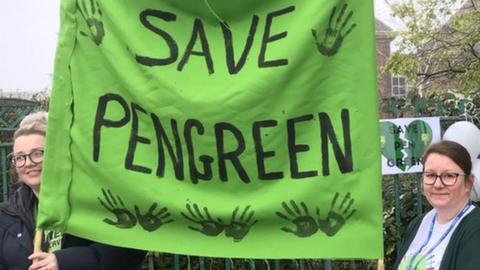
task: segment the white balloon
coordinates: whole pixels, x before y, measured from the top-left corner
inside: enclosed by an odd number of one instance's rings
[[[446,140],[454,141],[460,144],[466,148],[469,153],[471,157],[472,163],[476,160],[480,153],[480,130],[473,123],[466,121],[461,121],[455,123],[448,127],[443,136],[443,139]],[[480,178],[480,174],[478,177]]]
[[[472,173],[474,176],[474,183],[470,196],[471,200],[476,201],[480,201],[480,159],[476,159],[473,164],[472,169]]]

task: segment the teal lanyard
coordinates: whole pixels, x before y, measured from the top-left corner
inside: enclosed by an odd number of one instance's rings
[[[425,253],[425,257],[432,253],[440,244],[447,236],[452,230],[463,215],[464,215],[471,205],[471,204],[472,203],[468,202],[461,212],[457,214],[455,218],[448,228],[436,243]],[[418,251],[413,254],[407,266],[407,270],[417,270],[417,268],[421,260],[418,261],[412,269],[412,265],[415,259],[428,244],[432,236],[435,223],[437,217],[437,213],[435,213],[430,226],[428,236],[426,240],[419,249]]]

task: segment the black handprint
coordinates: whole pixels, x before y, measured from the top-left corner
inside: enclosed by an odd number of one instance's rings
[[[317,212],[319,227],[319,229],[323,231],[329,237],[334,235],[342,228],[345,223],[356,211],[356,209],[350,210],[354,202],[354,200],[351,196],[350,192],[347,193],[342,202],[338,207],[339,208],[334,209],[336,202],[340,193],[336,192],[332,201],[329,213],[325,219],[320,219],[320,212],[317,207]]]
[[[164,224],[172,222],[171,214],[169,213],[167,207],[161,208],[155,215],[154,211],[158,204],[154,202],[149,209],[147,213],[143,214],[142,215],[137,205],[135,205],[135,212],[139,223],[144,230],[151,232],[156,230]]]
[[[110,190],[106,190],[102,188],[102,191],[105,201],[98,197],[97,197],[101,205],[109,211],[115,215],[116,221],[106,218],[103,221],[108,224],[115,226],[119,228],[131,228],[136,225],[137,221],[135,217],[125,206],[121,198],[117,195],[116,197],[112,194]]]
[[[238,220],[236,220],[236,216],[239,210],[239,207],[236,207],[232,214],[231,222],[225,228],[225,236],[233,238],[235,242],[241,241],[249,231],[250,229],[258,220],[252,220],[254,215],[255,211],[252,211],[247,215],[250,205],[246,207]]]
[[[95,0],[78,0],[77,5],[89,28],[92,40],[94,41],[96,45],[101,45],[102,41],[105,34],[104,28],[102,20],[102,13],[97,1]],[[81,32],[82,35],[87,36],[87,33]],[[85,3],[88,1],[90,4]]]
[[[181,213],[182,216],[191,221],[200,225],[202,228],[198,228],[191,226],[187,227],[193,230],[198,231],[206,235],[211,236],[216,236],[223,231],[223,225],[221,219],[214,220],[209,213],[206,207],[203,208],[204,214],[205,212],[206,217],[204,217],[197,204],[193,204],[193,211],[191,205],[187,202],[186,207],[190,215],[188,215],[182,212]]]
[[[303,214],[302,212],[295,202],[295,201],[291,200],[290,203],[294,211],[288,206],[286,202],[282,202],[283,207],[289,216],[277,211],[276,214],[280,217],[295,224],[296,226],[295,230],[287,227],[283,227],[280,229],[286,232],[292,233],[300,237],[306,237],[310,236],[314,234],[318,231],[318,227],[314,218],[310,215],[307,207],[303,201],[300,204],[303,210]]]
[[[342,8],[336,20],[334,25],[332,25],[333,18],[335,17],[337,7],[334,7],[332,11],[329,19],[328,26],[324,34],[323,40],[321,42],[317,34],[317,30],[312,29],[312,33],[316,43],[318,51],[325,56],[331,56],[337,53],[342,43],[344,38],[356,27],[356,24],[353,24],[345,31],[347,24],[353,15],[353,11],[350,11],[347,16],[342,22],[343,17],[347,7],[347,4],[345,3]]]

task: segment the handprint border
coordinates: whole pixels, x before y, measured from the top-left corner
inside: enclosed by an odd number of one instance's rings
[[[204,234],[208,236],[216,236],[220,234],[224,229],[223,221],[219,218],[215,219],[209,214],[208,208],[204,207],[203,208],[204,213],[203,214],[199,207],[197,203],[193,203],[193,210],[191,204],[187,202],[186,207],[188,214],[181,212],[181,215],[188,220],[201,226],[201,228],[196,227],[192,226],[188,226],[189,229],[197,231]],[[205,219],[204,214],[206,217]]]
[[[316,29],[311,29],[312,33],[318,52],[323,55],[329,57],[335,55],[339,50],[344,40],[352,31],[357,25],[354,23],[350,24],[350,28],[346,28],[352,17],[354,13],[351,9],[344,19],[344,15],[347,9],[348,5],[347,3],[344,3],[339,13],[337,11],[338,6],[333,7],[332,11],[331,11],[328,23],[323,35],[323,39],[321,40]]]
[[[155,211],[158,205],[156,202],[152,203],[146,212],[143,214],[138,205],[134,205],[134,211],[129,210],[119,195],[115,195],[108,189],[102,188],[103,198],[97,197],[98,200],[101,206],[114,215],[116,220],[104,217],[103,222],[121,229],[129,229],[135,227],[138,223],[144,231],[152,232],[157,230],[164,225],[174,221],[167,207],[162,207],[157,211]]]
[[[283,219],[288,221],[296,225],[295,229],[285,226],[280,229],[286,232],[291,233],[299,237],[308,237],[314,234],[318,231],[318,227],[314,218],[310,214],[308,208],[304,202],[300,202],[301,210],[297,204],[294,200],[290,200],[291,208],[286,202],[282,202],[282,206],[286,213],[286,214],[279,211],[276,212],[276,215]]]
[[[290,200],[290,207],[285,201],[280,204],[285,212],[279,211],[275,212],[277,216],[295,225],[295,228],[284,226],[279,229],[285,232],[290,233],[298,237],[309,237],[315,234],[319,231],[322,231],[326,236],[331,237],[338,233],[348,220],[355,214],[356,210],[353,206],[355,200],[351,197],[351,193],[347,192],[340,204],[337,203],[340,195],[337,191],[333,198],[328,212],[325,218],[321,218],[320,208],[316,206],[316,216],[314,217],[310,212],[307,206],[304,202],[300,202],[301,209],[295,200]]]
[[[189,221],[201,226],[201,227],[189,225],[188,228],[208,236],[216,237],[222,232],[224,232],[226,237],[232,238],[236,242],[240,242],[248,234],[250,230],[259,220],[254,219],[255,211],[251,209],[251,204],[245,207],[240,215],[238,214],[241,208],[238,205],[233,211],[230,220],[228,223],[219,218],[213,217],[205,206],[200,209],[197,203],[192,203],[188,202],[186,206],[187,213],[181,212],[182,216]]]
[[[85,21],[89,29],[90,34],[88,34],[80,30],[80,34],[84,36],[89,36],[92,40],[98,47],[102,42],[105,36],[105,28],[103,22],[103,16],[102,11],[97,1],[98,0],[77,0],[77,7]],[[87,3],[85,2],[89,2],[89,6]]]
[[[114,215],[115,215],[116,221],[112,220],[113,219],[107,218],[103,219],[104,222],[108,224],[122,229],[126,229],[134,227],[137,223],[137,219],[135,217],[132,212],[127,209],[122,199],[118,195],[116,196],[108,189],[102,188],[103,200],[99,197],[97,197],[100,203],[103,207]]]
[[[306,203],[302,201],[298,203],[293,199],[288,202],[281,202],[282,210],[274,212],[278,217],[296,226],[295,228],[283,225],[280,229],[286,233],[290,233],[298,237],[309,237],[321,231],[328,237],[334,236],[357,211],[353,206],[355,201],[350,192],[346,193],[342,200],[339,200],[340,193],[336,192],[333,197],[327,215],[321,219],[320,207],[316,207],[315,218],[311,213]],[[242,241],[252,228],[259,220],[254,218],[256,212],[248,205],[242,209],[239,205],[233,210],[229,221],[225,222],[220,218],[212,216],[207,207],[199,207],[198,204],[189,202],[185,205],[186,211],[180,213],[185,219],[198,225],[189,225],[188,228],[208,236],[217,236],[224,231],[226,237],[231,238],[236,242]],[[175,221],[167,207],[157,207],[160,205],[155,202],[151,204],[144,214],[138,205],[134,205],[134,211],[129,210],[123,200],[119,195],[114,195],[109,189],[101,188],[103,197],[97,197],[100,205],[115,216],[115,218],[104,218],[103,222],[121,229],[127,229],[135,227],[138,223],[145,231],[151,232],[155,231],[164,225]]]

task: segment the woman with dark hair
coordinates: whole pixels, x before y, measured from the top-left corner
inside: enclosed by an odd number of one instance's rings
[[[433,208],[427,213],[414,219],[408,226],[394,269],[420,270],[477,270],[480,266],[480,257],[478,253],[480,246],[480,210],[470,202],[470,193],[475,179],[471,173],[472,163],[468,151],[461,145],[455,142],[444,140],[430,146],[426,151],[423,158],[424,167],[422,175],[422,184],[424,195]]]
[[[51,231],[45,232],[42,241],[42,252],[33,253],[33,240],[35,228],[35,221],[41,182],[41,176],[47,120],[47,112],[36,112],[25,117],[14,134],[13,143],[13,151],[8,157],[18,176],[20,184],[10,198],[8,203],[0,203],[0,270],[77,270],[113,270],[122,269],[129,270],[138,268],[145,255],[144,251],[116,247],[94,242],[74,236]]]

